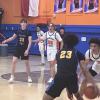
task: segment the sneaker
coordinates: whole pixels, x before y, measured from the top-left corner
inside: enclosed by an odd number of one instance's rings
[[[48,83],[51,83],[53,80],[52,76],[48,81]]]
[[[13,83],[14,81],[14,76],[12,74],[10,78],[8,81],[9,83]]]
[[[28,83],[32,83],[32,80],[30,76],[28,76]]]

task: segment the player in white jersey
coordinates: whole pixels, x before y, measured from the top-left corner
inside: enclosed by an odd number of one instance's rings
[[[50,30],[48,31],[44,34],[42,38],[41,37],[39,41],[42,40],[46,40],[46,43],[47,47],[46,45],[47,53],[47,59],[50,65],[50,71],[51,77],[48,82],[52,82],[53,79],[55,75],[55,58],[57,51],[57,42],[60,42],[61,44],[61,49],[63,45],[63,42],[58,32],[55,31],[55,27],[54,24],[49,24],[48,29]]]
[[[90,48],[86,51],[85,56],[86,65],[90,73],[90,76],[92,76],[92,78],[97,75],[100,74],[100,39],[98,38],[91,38],[89,42],[89,46]],[[86,87],[86,81],[83,76],[82,77],[80,73],[80,79],[81,85],[80,90],[80,94],[83,95],[84,91],[83,93],[84,90],[85,85]],[[95,84],[95,80],[93,83]]]
[[[44,65],[45,63],[44,50],[45,52],[45,44],[44,40],[40,40],[42,41],[39,41],[38,46],[39,46],[39,50],[41,55],[41,65]],[[39,28],[41,27],[37,26],[37,37],[39,38],[43,36],[44,34],[44,32]]]
[[[85,58],[86,58],[86,62],[88,65],[91,61],[92,63],[92,64],[90,68],[89,67],[89,71],[93,77],[94,76],[95,76],[100,73],[100,39],[96,38],[91,38],[89,42],[90,48],[90,49],[86,51]]]

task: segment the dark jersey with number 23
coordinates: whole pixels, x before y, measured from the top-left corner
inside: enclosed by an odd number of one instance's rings
[[[31,34],[28,30],[20,30],[15,33],[16,34],[18,39],[17,46],[19,47],[23,47],[27,48],[28,44],[28,37],[32,35]]]
[[[84,55],[80,52],[75,49],[76,48],[72,49],[68,49],[64,48],[62,50],[58,52],[56,56],[57,64],[57,75],[69,76],[76,75],[77,70],[78,62],[85,59]]]

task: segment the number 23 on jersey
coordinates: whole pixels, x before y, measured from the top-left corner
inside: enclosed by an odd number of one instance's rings
[[[72,51],[61,51],[60,58],[61,59],[65,58],[70,59],[71,59],[72,55]]]

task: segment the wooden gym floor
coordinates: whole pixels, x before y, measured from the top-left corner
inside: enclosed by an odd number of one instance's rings
[[[45,66],[41,66],[39,65],[40,61],[40,56],[31,56],[30,59],[30,64],[31,68],[32,76],[33,83],[27,83],[26,80],[27,79],[25,75],[26,75],[25,70],[24,61],[19,60],[16,68],[16,80],[18,80],[13,83],[14,84],[10,84],[9,85],[8,80],[10,76],[11,68],[12,56],[7,56],[9,57],[0,57],[0,77],[1,75],[0,80],[0,98],[1,98],[0,100],[42,100],[43,95],[47,86],[47,81],[50,75],[49,74],[49,69],[48,64],[47,62]],[[67,97],[66,91],[64,89],[60,97],[59,97],[54,100],[70,100]],[[97,81],[97,84],[100,88],[100,81]],[[97,77],[97,80],[100,80],[100,77]],[[96,98],[95,100],[100,100],[100,98]],[[84,100],[88,100],[90,99],[86,99],[84,96]]]

